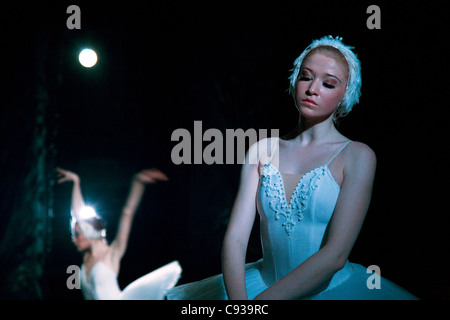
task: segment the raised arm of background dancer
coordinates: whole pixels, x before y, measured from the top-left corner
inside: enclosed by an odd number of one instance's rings
[[[155,183],[158,181],[167,181],[168,179],[166,175],[157,169],[148,169],[140,172],[135,175],[132,180],[129,194],[124,207],[123,207],[118,229],[115,239],[111,244],[116,257],[121,258],[124,254],[126,250],[130,232],[135,213],[140,203],[147,184]]]
[[[71,206],[72,215],[78,219],[80,216],[81,209],[85,206],[85,203],[82,195],[79,176],[75,173],[61,168],[57,168],[58,178],[57,183],[63,183],[67,181],[72,181],[73,183],[72,191]]]

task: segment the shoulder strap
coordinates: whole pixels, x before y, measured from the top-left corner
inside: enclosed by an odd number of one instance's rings
[[[279,142],[279,138],[277,137],[273,137],[269,140],[265,140],[267,141],[265,148],[261,147],[258,151],[258,156],[260,160],[263,164],[266,164],[273,161],[278,162]]]
[[[259,168],[258,172],[260,172],[263,166],[274,162],[277,167],[279,163],[279,138],[277,137],[273,137],[269,140],[267,140],[267,143],[265,147],[258,150],[258,168]]]
[[[344,144],[331,158],[328,162],[327,165],[328,167],[331,163],[339,154],[351,141],[351,140],[344,143]]]

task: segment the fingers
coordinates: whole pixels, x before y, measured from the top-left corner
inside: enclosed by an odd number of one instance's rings
[[[143,171],[147,174],[146,175],[156,180],[166,181],[170,179],[161,171],[157,169],[148,169],[150,170],[145,170]]]
[[[63,168],[57,167],[56,170],[58,179],[57,181],[58,183],[62,183],[66,181],[78,181],[78,175],[70,171],[62,169]]]
[[[169,179],[164,173],[157,169],[147,169],[140,172],[136,175],[136,179],[137,179],[144,183],[155,183],[158,181],[168,181]]]
[[[57,183],[62,183],[69,180],[67,177],[63,177],[59,179],[58,178]]]
[[[135,179],[144,183],[155,183],[158,181],[167,181],[170,179],[163,172],[155,168],[147,169],[143,170],[135,175]],[[77,180],[78,176],[74,173],[70,171],[57,167],[56,169],[58,178],[57,183],[62,183],[68,181],[73,181]]]
[[[57,177],[59,178],[57,181],[57,183],[62,183],[66,181],[68,181],[68,179],[66,175],[67,171],[62,169],[63,168],[57,167],[56,169],[57,173]]]

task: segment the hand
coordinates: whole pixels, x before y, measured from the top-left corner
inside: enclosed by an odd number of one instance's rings
[[[155,183],[158,181],[167,181],[169,180],[167,176],[162,172],[159,170],[155,168],[151,169],[147,169],[142,171],[138,173],[134,176],[134,181],[141,182],[139,183],[146,184]]]
[[[62,183],[66,181],[78,182],[80,181],[79,176],[75,173],[58,167],[56,170],[58,174],[59,175],[57,175],[59,179],[57,181],[58,183]]]

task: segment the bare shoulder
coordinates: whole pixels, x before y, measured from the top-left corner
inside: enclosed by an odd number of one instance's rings
[[[345,148],[345,167],[353,170],[359,168],[375,172],[376,163],[377,161],[375,152],[366,144],[361,142],[353,141]]]
[[[374,151],[367,144],[360,142],[356,141],[352,141],[347,147],[346,149],[347,157],[352,160],[355,161],[365,161],[376,162],[376,155]]]
[[[273,155],[277,151],[280,140],[278,137],[272,137],[268,138],[265,138],[258,141],[249,147],[247,154],[246,164],[257,164],[261,162],[264,163],[268,161]]]

